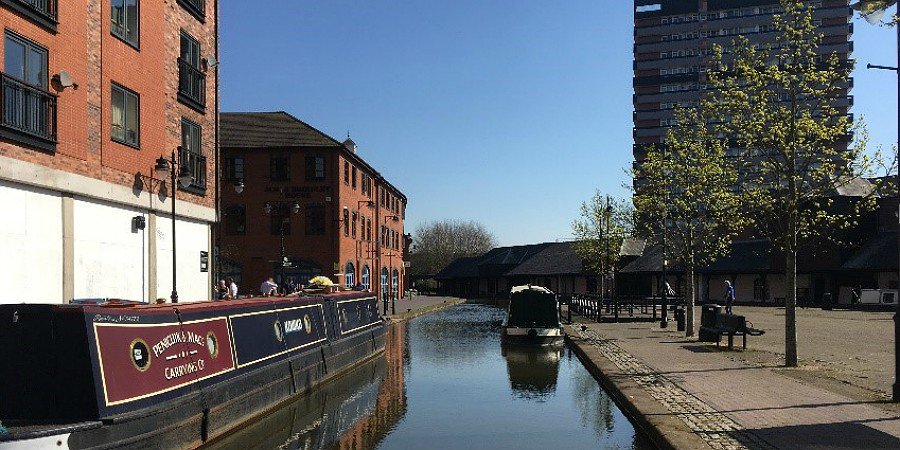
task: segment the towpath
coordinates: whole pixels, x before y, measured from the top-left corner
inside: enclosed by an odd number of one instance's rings
[[[776,330],[764,339],[748,337],[749,351],[729,351],[685,338],[672,327],[663,331],[654,323],[591,323],[584,320],[585,330],[577,323],[568,329],[573,342],[601,379],[662,447],[675,448],[756,449],[900,449],[900,407],[885,401],[884,396],[877,388],[890,385],[891,380],[868,382],[871,377],[884,376],[894,359],[884,356],[893,349],[880,334],[887,334],[881,313],[825,312],[821,314],[810,311],[801,313],[801,355],[808,356],[797,369],[784,369],[778,350],[779,309],[735,311],[747,314],[756,326]],[[818,336],[819,331],[806,332],[810,327],[831,328],[832,336]],[[844,327],[835,332],[836,323]]]
[[[397,300],[395,305],[396,315],[388,314],[383,316],[392,321],[398,321],[407,320],[420,315],[440,310],[457,304],[464,303],[465,299],[453,297],[437,296],[415,295],[411,298],[405,297]],[[388,303],[388,312],[391,313],[391,307]],[[380,309],[384,305],[379,305]]]

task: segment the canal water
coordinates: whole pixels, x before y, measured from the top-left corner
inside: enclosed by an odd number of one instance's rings
[[[502,348],[500,344],[500,323],[504,317],[504,310],[486,305],[466,304],[392,326],[388,333],[385,355],[361,365],[342,377],[260,419],[253,424],[212,444],[210,448],[317,449],[634,449],[653,449],[647,437],[638,433],[573,353],[564,348],[550,349]]]

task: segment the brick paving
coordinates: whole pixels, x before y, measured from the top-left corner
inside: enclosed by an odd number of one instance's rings
[[[675,332],[661,330],[653,324],[607,324],[587,323],[584,335],[604,356],[615,364],[669,411],[680,419],[714,449],[900,449],[900,416],[880,408],[876,402],[854,400],[782,375],[777,366],[752,364],[733,356],[744,352],[719,351],[713,346],[685,339]],[[748,345],[754,346],[752,337]]]

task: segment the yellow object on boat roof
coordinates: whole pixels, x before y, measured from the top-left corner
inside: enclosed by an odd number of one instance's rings
[[[317,276],[309,280],[309,284],[328,286],[334,285],[334,284],[328,277],[322,276]]]

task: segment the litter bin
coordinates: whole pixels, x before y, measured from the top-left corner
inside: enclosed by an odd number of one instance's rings
[[[685,311],[684,307],[677,307],[674,313],[677,326],[677,331],[685,331]]]
[[[823,293],[821,303],[821,309],[824,310],[832,310],[833,308],[833,300],[832,295],[829,291],[828,293]]]
[[[722,313],[724,309],[722,306],[715,304],[706,304],[708,305],[703,305],[701,313],[701,327],[699,331],[699,342],[717,342],[719,338],[719,334],[707,330],[710,328],[714,328],[716,326],[717,316]]]
[[[725,309],[721,306],[716,304],[707,304],[703,305],[701,315],[701,327],[715,327],[716,323],[716,319],[717,315],[722,313]]]

